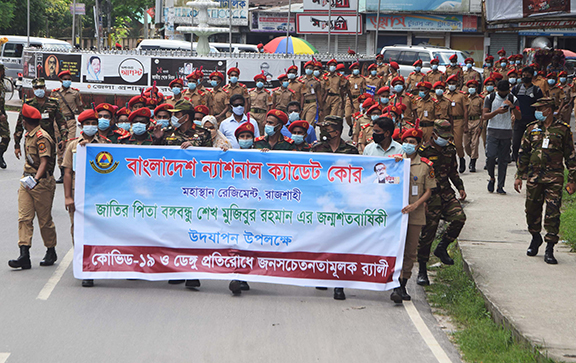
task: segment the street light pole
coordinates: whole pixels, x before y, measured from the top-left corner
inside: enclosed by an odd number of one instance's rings
[[[230,56],[231,56],[233,52],[232,45],[232,12],[231,1],[233,0],[228,0],[229,16],[229,48]]]
[[[28,0],[27,3],[27,46],[30,47],[30,0]]]
[[[375,53],[378,53],[378,48],[379,30],[379,22],[380,14],[381,0],[379,0],[378,7],[377,15],[376,28],[376,32],[375,49]]]
[[[288,14],[287,21],[286,41],[286,50],[285,52],[287,57],[288,53],[288,49],[289,47],[288,45],[290,28],[291,10],[291,0],[289,0]]]
[[[76,16],[76,0],[74,0],[73,3],[73,8],[72,13],[73,17],[72,28],[72,43],[73,47],[74,47],[76,43],[75,40],[75,34]]]
[[[331,29],[332,25],[331,20],[331,14],[332,0],[328,0],[329,9],[328,10],[328,52],[330,55],[331,48],[330,50],[331,44]]]
[[[354,50],[357,54],[358,52],[358,41],[359,23],[359,2],[361,1],[357,0],[356,19],[356,27],[355,44],[355,48]]]

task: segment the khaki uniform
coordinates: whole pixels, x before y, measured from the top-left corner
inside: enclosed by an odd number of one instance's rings
[[[243,83],[237,82],[234,84],[229,83],[224,86],[223,89],[228,92],[229,96],[230,97],[231,97],[236,94],[242,95],[248,103],[249,101],[249,93],[248,89]],[[231,117],[232,113],[230,110],[226,113],[226,117]]]
[[[409,76],[407,77],[406,82],[406,92],[410,92],[416,91],[416,95],[418,93],[416,87],[417,84],[422,81],[426,78],[426,75],[421,72],[411,72]]]
[[[359,153],[362,154],[364,149],[367,145],[373,141],[373,126],[371,118],[368,116],[363,114],[359,114],[355,119],[353,127],[353,140],[357,140],[357,144]]]
[[[463,70],[461,66],[457,65],[458,66],[452,66],[450,65],[446,67],[445,75],[447,80],[449,76],[456,75],[457,75],[458,79],[457,84],[457,89],[461,89],[463,84]]]
[[[375,76],[370,75],[366,77],[365,76],[366,86],[366,92],[372,94],[376,97],[376,93],[380,88],[384,86],[383,78],[382,77],[377,75]]]
[[[65,141],[63,148],[58,148],[57,152],[58,158],[58,165],[61,165],[63,160],[63,155],[66,148],[67,142],[71,139],[76,137],[76,123],[75,115],[79,115],[83,110],[83,105],[80,90],[70,87],[68,89],[60,88],[52,91],[50,96],[57,99],[60,107],[60,110],[66,122],[68,133],[67,139],[62,138],[58,130],[56,130],[56,138],[59,138]]]
[[[319,107],[323,96],[322,83],[317,77],[304,75],[299,79],[302,84],[301,91],[304,100],[304,104],[302,106],[301,118],[306,121],[311,125],[315,125],[317,113],[319,115],[320,111]]]
[[[387,64],[383,63],[383,64],[377,66],[377,75],[382,77],[384,83],[388,80],[389,70],[390,66]]]
[[[55,247],[57,243],[56,231],[52,216],[52,209],[56,185],[53,176],[56,161],[55,159],[56,155],[55,144],[51,136],[38,125],[35,129],[25,135],[25,155],[24,176],[35,176],[40,166],[41,157],[48,157],[48,162],[45,174],[38,180],[38,184],[31,190],[28,189],[21,185],[18,192],[18,198],[19,246],[31,246],[33,231],[33,221],[36,214],[37,216],[41,234],[45,247],[50,248]]]
[[[533,82],[532,83],[537,86],[541,89],[545,97],[549,97],[549,86],[547,82],[547,79],[538,75],[538,76],[533,78]]]
[[[302,77],[291,80],[289,82],[288,88],[294,91],[295,91],[295,97],[298,102],[301,102],[302,96],[302,88],[304,87],[304,83],[302,82],[301,78],[305,77],[303,75]]]
[[[423,142],[427,142],[430,138],[432,134],[434,123],[435,118],[436,120],[436,105],[438,101],[429,95],[430,96],[426,99],[419,97],[416,98],[414,103],[417,116],[420,120],[420,127],[423,131]]]
[[[484,80],[485,80],[490,77],[490,75],[496,70],[492,67],[485,67],[483,70],[483,75],[482,73],[483,79]]]
[[[341,75],[337,72],[331,73],[333,74],[328,73],[323,76],[324,85],[324,89],[326,93],[326,96],[324,104],[324,115],[334,115],[338,116],[343,117],[343,109],[342,105],[343,99],[343,89],[346,83],[346,79]]]
[[[209,93],[211,94],[211,106],[209,107],[212,115],[216,116],[220,114],[228,107],[229,103],[230,96],[228,92],[220,87],[216,89],[212,89]],[[226,117],[226,113],[222,116],[217,118],[217,122],[222,122]]]
[[[405,127],[409,124],[414,125],[415,97],[410,94],[403,93],[401,94],[393,94],[390,98],[389,106],[390,105],[404,104],[406,106],[406,110],[404,111],[401,126]]]
[[[467,126],[468,120],[464,118],[466,109],[467,112],[468,106],[468,98],[464,92],[460,91],[451,92],[449,91],[445,93],[445,98],[451,101],[450,107],[453,124],[454,144],[455,142],[458,158],[464,158],[463,137],[465,126]]]
[[[209,92],[201,90],[197,88],[193,91],[190,91],[189,89],[182,93],[183,97],[191,102],[194,107],[200,105],[205,105],[209,108],[212,113],[212,94]],[[174,104],[177,102],[175,100]]]
[[[441,98],[437,99],[436,106],[435,104],[435,109],[436,119],[441,119],[450,121],[453,126],[453,122],[451,117],[452,115],[452,111],[451,100],[446,97],[447,92],[445,92],[443,96]]]
[[[163,103],[169,104],[173,106],[175,106],[175,105],[178,101],[182,99],[187,99],[182,95],[186,92],[182,92],[179,96],[178,98],[174,97],[175,96],[170,96],[166,97],[165,102]]]
[[[290,102],[295,101],[295,92],[287,88],[279,87],[272,90],[272,108],[280,110],[287,113],[287,107]]]
[[[351,118],[352,114],[356,111],[353,110],[359,110],[359,106],[358,97],[365,92],[366,86],[366,80],[364,76],[360,75],[350,75],[347,79],[350,85],[350,92],[352,96],[352,103],[347,97],[346,101],[345,116],[350,126],[352,125]]]
[[[484,98],[485,97],[475,94],[468,97],[468,131],[464,133],[463,140],[465,152],[473,159],[478,159],[478,150],[479,142],[482,131],[482,123],[481,116],[484,103]]]
[[[257,122],[261,136],[264,134],[264,127],[266,119],[266,114],[270,109],[271,104],[272,106],[272,96],[268,90],[264,89],[253,88],[249,92],[251,103],[250,116]]]
[[[555,86],[550,86],[549,91],[549,97],[554,99],[555,105],[556,108],[560,107],[561,104],[564,100],[566,96],[562,88],[558,87],[558,85],[553,85]]]
[[[482,84],[481,76],[479,72],[478,72],[473,69],[471,69],[463,71],[463,82],[462,91],[466,93],[468,93],[468,86],[466,86],[467,82],[471,80],[475,80],[479,83],[477,84]]]
[[[435,70],[432,70],[426,73],[425,80],[429,82],[433,85],[437,82],[446,80],[446,77],[444,73],[438,70],[434,71]]]
[[[574,99],[574,93],[572,89],[572,86],[568,84],[564,84],[566,85],[561,85],[561,87],[565,95],[566,102],[570,102],[570,105],[566,107],[566,111],[565,111],[559,115],[562,121],[568,124],[570,124],[571,115],[572,109],[572,103],[574,102],[573,97]]]

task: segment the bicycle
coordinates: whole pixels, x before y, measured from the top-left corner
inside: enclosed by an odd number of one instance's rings
[[[6,101],[9,100],[11,100],[14,94],[14,88],[15,90],[14,84],[10,78],[5,77],[3,81],[4,83],[4,96]]]

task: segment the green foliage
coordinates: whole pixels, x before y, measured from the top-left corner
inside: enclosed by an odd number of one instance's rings
[[[0,1],[0,29],[3,33],[5,28],[2,24],[7,24],[11,23],[11,22],[14,17],[14,3],[9,1]]]
[[[561,220],[560,231],[561,239],[566,240],[571,247],[572,251],[576,251],[576,193],[569,195],[564,188],[563,195],[563,203],[561,216]],[[564,175],[567,179],[567,170]]]

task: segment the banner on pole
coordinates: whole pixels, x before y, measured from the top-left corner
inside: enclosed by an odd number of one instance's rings
[[[409,162],[352,155],[281,152],[240,151],[199,148],[184,150],[178,148],[107,145],[91,145],[78,148],[76,167],[74,276],[79,279],[134,278],[150,280],[185,279],[232,279],[304,286],[348,287],[375,290],[386,290],[397,286],[402,263],[408,216],[401,213],[402,207],[408,204]]]

